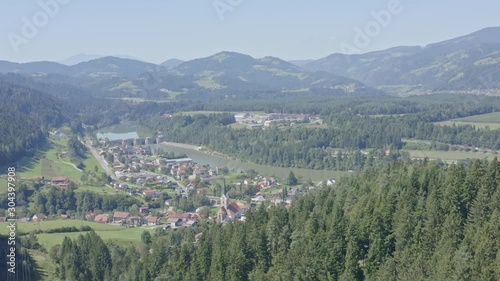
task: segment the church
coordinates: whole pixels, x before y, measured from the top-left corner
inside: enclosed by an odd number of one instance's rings
[[[221,206],[218,213],[218,218],[219,222],[223,222],[227,220],[233,220],[237,219],[241,217],[245,214],[249,207],[245,204],[237,201],[231,203],[227,192],[225,186],[224,186],[222,194],[220,199],[221,205]]]

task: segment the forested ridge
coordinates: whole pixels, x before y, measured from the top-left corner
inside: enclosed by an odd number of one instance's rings
[[[159,114],[180,105],[176,103],[163,103],[147,102],[136,104],[120,100],[103,99],[90,94],[85,90],[74,86],[57,83],[42,83],[20,75],[9,74],[0,76],[0,98],[2,102],[0,116],[0,131],[2,135],[0,142],[0,166],[17,161],[25,156],[33,156],[36,151],[46,143],[46,137],[49,131],[65,125],[70,127],[74,133],[80,134],[84,132],[82,124],[95,128],[116,124],[124,120],[134,120],[145,114]]]
[[[364,128],[348,127],[320,129],[312,128],[275,128],[263,130],[232,129],[226,126],[235,122],[233,114],[213,114],[215,115],[177,116],[172,118],[154,117],[143,121],[142,125],[152,131],[163,131],[167,141],[187,143],[206,146],[211,149],[243,160],[247,160],[257,163],[285,167],[296,167],[318,169],[336,169],[340,170],[359,169],[384,161],[385,154],[381,150],[387,147],[401,148],[402,144],[400,137],[390,133],[381,126],[365,127],[367,131],[357,132],[353,131]],[[369,155],[362,154],[358,149],[375,148],[381,149]],[[347,151],[341,152],[334,149],[341,148]]]
[[[363,171],[356,176],[342,178],[335,187],[326,187],[299,199],[288,209],[283,206],[254,208],[246,215],[246,221],[198,227],[203,233],[197,243],[193,243],[195,233],[191,228],[172,232],[156,231],[152,239],[143,238],[143,249],[123,248],[113,244],[103,245],[95,235],[91,234],[73,241],[66,239],[61,247],[54,250],[61,280],[232,280],[236,281],[253,280],[384,280],[500,280],[500,274],[500,190],[500,162],[496,160],[489,162],[479,160],[458,165],[446,166],[438,162],[422,161],[396,161]],[[84,246],[92,236],[92,246]],[[95,264],[95,259],[107,262]]]
[[[122,194],[104,195],[98,193],[86,191],[80,192],[75,192],[73,187],[69,187],[65,189],[60,189],[53,186],[42,190],[39,186],[34,190],[29,189],[26,185],[20,184],[17,188],[17,192],[16,205],[18,213],[30,217],[36,213],[40,213],[50,215],[55,215],[63,213],[69,213],[78,218],[83,218],[87,215],[89,211],[97,210],[108,212],[118,210],[122,211],[127,210],[135,204],[139,205],[143,204],[137,198],[129,197]],[[0,195],[0,208],[5,209],[9,208],[9,201],[7,193]],[[28,204],[32,205],[32,212],[28,208]]]
[[[0,131],[2,135],[0,139],[0,163],[2,162],[6,163],[25,155],[27,153],[34,153],[45,141],[45,136],[33,120],[33,119],[26,115],[18,112],[4,105],[0,105]]]
[[[45,93],[27,87],[6,82],[0,82],[0,98],[2,101],[2,106],[0,106],[0,131],[2,135],[0,142],[0,164],[4,165],[25,156],[32,156],[45,143],[49,128],[59,127],[67,120],[62,111],[63,102],[56,98]]]
[[[373,117],[367,114],[360,114],[362,108],[368,108],[372,106],[381,106],[378,110],[372,108],[372,113],[383,112],[384,105],[377,103],[362,103],[358,107],[348,108],[325,116],[326,128],[304,127],[268,128],[261,130],[233,129],[229,125],[236,122],[232,114],[191,115],[183,115],[166,118],[162,116],[155,116],[141,119],[141,126],[152,131],[162,131],[167,141],[206,146],[212,150],[237,158],[263,164],[284,167],[295,167],[315,169],[358,170],[403,156],[398,151],[404,147],[403,139],[416,139],[454,145],[481,147],[492,149],[500,149],[500,130],[492,130],[488,128],[477,128],[471,125],[453,126],[438,125],[433,123],[451,118],[491,112],[500,108],[497,104],[484,104],[450,103],[442,105],[435,104],[424,111],[421,104],[415,104],[415,113],[399,113],[400,115],[391,110],[392,115]],[[362,149],[370,149],[370,153],[361,153]],[[384,152],[388,149],[392,150],[390,157]]]

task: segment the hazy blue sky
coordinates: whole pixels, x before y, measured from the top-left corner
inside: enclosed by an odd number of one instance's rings
[[[60,4],[60,10],[50,16],[44,26],[43,9],[39,3],[57,0],[25,1],[13,0],[1,0],[0,5],[0,60],[20,61],[51,60],[58,61],[79,53],[107,55],[124,54],[157,63],[171,58],[188,59],[206,56],[225,50],[241,52],[257,57],[269,55],[290,59],[320,58],[341,50],[342,43],[354,45],[355,27],[363,29],[374,19],[371,12],[386,9],[391,0],[369,0],[347,1],[319,0],[166,0],[58,0],[69,3]],[[392,15],[390,23],[374,33],[369,43],[358,49],[364,52],[377,50],[399,45],[422,45],[466,34],[490,26],[500,26],[500,0],[471,1],[467,0],[400,0],[400,12]],[[38,16],[38,31],[23,35],[24,18],[33,23]],[[235,3],[231,11],[226,11],[221,18],[213,5],[217,3]]]

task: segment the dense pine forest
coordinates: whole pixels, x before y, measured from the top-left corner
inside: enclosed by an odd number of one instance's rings
[[[254,208],[246,215],[246,221],[199,227],[202,234],[198,241],[194,240],[195,231],[186,229],[167,233],[159,229],[153,236],[143,235],[143,246],[125,248],[112,244],[105,245],[93,232],[72,241],[67,238],[61,247],[52,248],[51,254],[58,265],[59,278],[63,280],[232,280],[236,281],[249,280],[384,280],[500,280],[500,274],[500,204],[500,162],[496,159],[490,162],[476,161],[447,166],[442,163],[427,161],[396,161],[363,171],[357,176],[342,178],[335,187],[326,187],[301,198],[288,209],[282,206]]]
[[[46,143],[49,131],[65,126],[71,127],[73,133],[82,134],[84,130],[82,124],[94,129],[119,123],[124,120],[134,120],[145,114],[158,114],[170,110],[180,105],[176,103],[163,103],[147,102],[136,104],[119,100],[103,99],[92,95],[87,91],[77,87],[59,83],[38,82],[24,76],[11,74],[0,75],[0,98],[2,102],[0,109],[0,131],[2,135],[0,142],[0,165],[11,164],[26,156],[32,156]]]
[[[128,210],[131,205],[141,205],[141,202],[135,198],[125,196],[121,194],[105,195],[92,192],[75,192],[73,187],[69,187],[65,189],[59,189],[53,186],[44,190],[38,186],[36,191],[29,189],[25,184],[20,184],[17,189],[17,212],[30,217],[36,213],[40,213],[50,215],[54,215],[64,213],[68,213],[78,217],[84,217],[90,211],[97,209],[103,211],[124,210]],[[9,206],[8,194],[0,194],[0,208],[7,210]],[[34,213],[29,212],[27,208],[30,203],[32,204]]]
[[[9,248],[5,246],[8,245],[9,238],[8,236],[0,235],[0,245],[2,245],[0,248],[0,280],[42,280],[38,270],[38,265],[35,261],[30,254],[27,249],[18,243],[16,247],[16,255],[17,266],[14,273],[10,273],[8,270],[10,267],[8,263],[10,261],[10,257],[7,256],[11,254]]]

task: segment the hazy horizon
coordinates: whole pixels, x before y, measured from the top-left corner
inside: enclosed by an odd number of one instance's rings
[[[189,60],[208,56],[223,51],[230,51],[248,54],[254,57],[274,56],[287,60],[317,59],[336,53],[365,53],[400,46],[421,46],[468,34],[489,27],[500,26],[500,19],[496,13],[500,8],[500,3],[490,0],[479,4],[464,0],[454,1],[448,0],[437,3],[429,3],[406,0],[365,1],[363,9],[356,3],[308,3],[279,0],[269,3],[262,0],[247,1],[243,0],[211,0],[196,4],[192,2],[152,1],[141,2],[129,0],[121,1],[118,7],[115,0],[104,3],[93,0],[82,2],[66,0],[45,0],[34,2],[21,2],[9,0],[0,2],[0,14],[4,22],[0,27],[2,38],[0,46],[1,59],[15,62],[52,61],[59,62],[76,55],[85,54],[104,56],[127,56],[154,63],[159,63],[171,59]],[[355,44],[355,38],[360,31],[370,35],[366,44]]]

